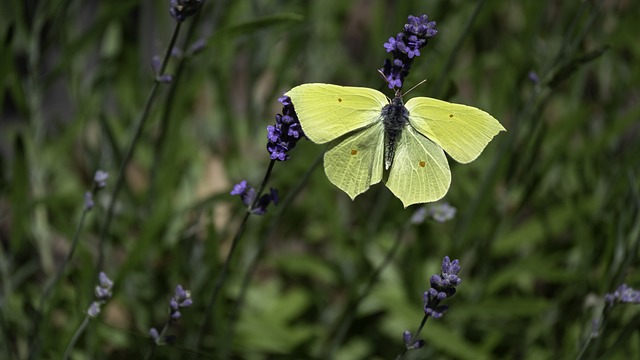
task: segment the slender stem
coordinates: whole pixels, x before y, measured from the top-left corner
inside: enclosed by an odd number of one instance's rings
[[[448,57],[444,67],[440,72],[440,75],[432,91],[433,95],[440,95],[443,85],[447,77],[450,76],[450,71],[453,65],[454,60],[458,58],[457,55],[462,47],[463,42],[469,33],[471,27],[477,18],[483,6],[484,6],[485,0],[481,0],[476,3],[476,6],[472,14],[465,25],[464,29],[461,33]]]
[[[82,213],[73,236],[71,247],[69,251],[66,255],[56,275],[46,286],[41,297],[33,319],[31,334],[31,338],[29,350],[29,359],[37,358],[40,348],[38,341],[39,333],[45,305],[46,302],[61,279],[65,272],[67,264],[69,263],[78,245],[81,231],[84,225],[85,219],[88,213],[92,208],[85,206]],[[92,192],[92,196],[96,195],[98,188],[95,184]]]
[[[357,309],[359,305],[369,294],[378,280],[381,273],[389,265],[399,249],[405,234],[411,224],[411,220],[409,218],[398,231],[394,243],[387,253],[385,257],[372,274],[360,294],[349,302],[345,308],[340,319],[336,333],[331,342],[330,346],[323,346],[327,351],[320,357],[325,358],[331,358],[335,356],[335,353],[344,340],[345,336],[353,321]]]
[[[263,192],[270,177],[274,166],[276,162],[275,160],[271,160],[262,182],[256,196],[249,210],[253,210],[259,201],[260,197]]]
[[[239,316],[240,310],[244,302],[251,279],[264,252],[266,245],[273,234],[288,207],[304,187],[313,172],[322,164],[323,154],[320,154],[306,172],[298,183],[282,202],[278,207],[278,210],[274,217],[270,226],[263,237],[260,238],[255,256],[251,259],[241,282],[240,292],[228,317],[228,324],[226,344],[232,344],[235,333],[235,321]]]
[[[165,323],[162,330],[158,336],[158,338],[154,340],[151,346],[144,359],[147,360],[151,359],[154,355],[156,349],[158,345],[158,342],[163,343],[165,337],[173,321],[170,317]]]
[[[63,356],[63,360],[64,360],[68,359],[73,348],[74,348],[77,341],[84,331],[89,323],[90,318],[87,314],[85,317],[83,321],[74,334],[67,347]]]
[[[425,314],[418,328],[414,334],[409,342],[410,345],[415,343],[420,335],[423,328],[427,321],[429,317],[429,316]],[[401,353],[396,357],[396,360],[401,360],[405,355],[409,349],[408,349],[406,345],[405,347]]]
[[[222,268],[216,278],[213,292],[205,311],[204,315],[204,319],[197,338],[197,347],[200,347],[209,323],[212,312],[221,289],[227,277],[229,267],[236,249],[244,232],[247,222],[252,213],[251,211],[257,203],[269,179],[276,161],[275,160],[271,160],[262,182],[256,196],[255,200],[247,210],[235,235],[232,241],[230,249]]]
[[[176,22],[173,34],[166,51],[159,70],[144,107],[144,109],[138,121],[132,138],[121,164],[115,183],[113,191],[106,215],[105,220],[101,229],[99,241],[99,253],[96,271],[100,271],[104,267],[105,247],[105,242],[117,201],[117,197],[124,183],[124,178],[127,166],[133,155],[136,146],[140,138],[143,129],[155,99],[156,94],[160,84],[158,78],[163,74],[176,41],[181,27],[181,22]]]

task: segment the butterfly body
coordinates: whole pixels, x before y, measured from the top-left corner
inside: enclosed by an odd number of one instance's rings
[[[393,159],[395,154],[395,149],[401,137],[405,126],[409,125],[409,113],[404,104],[399,93],[389,104],[388,104],[383,107],[381,113],[382,122],[384,126],[384,158],[385,170],[389,170],[393,163]]]
[[[305,135],[313,142],[321,144],[330,143],[324,157],[325,173],[331,182],[345,192],[353,199],[381,180],[406,207],[412,204],[436,201],[445,195],[450,185],[451,175],[444,151],[460,163],[467,163],[474,160],[498,132],[505,130],[496,119],[487,113],[474,107],[423,97],[412,98],[405,103],[399,93],[390,101],[383,93],[373,89],[323,84],[303,84],[290,90],[286,95],[290,97]]]

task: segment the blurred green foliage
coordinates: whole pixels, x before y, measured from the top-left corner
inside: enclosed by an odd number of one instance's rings
[[[75,359],[142,358],[151,345],[147,330],[165,323],[168,303],[178,282],[191,290],[194,303],[172,329],[176,343],[156,350],[156,358],[321,359],[391,359],[403,349],[402,330],[414,331],[422,317],[422,295],[445,254],[461,260],[463,281],[444,318],[429,321],[424,331],[425,348],[408,353],[410,359],[545,359],[576,358],[603,306],[602,296],[624,282],[639,288],[640,202],[638,172],[640,168],[640,44],[636,37],[640,6],[636,1],[336,1],[208,1],[198,15],[184,22],[177,42],[186,55],[170,60],[167,73],[175,75],[173,84],[162,85],[130,164],[106,239],[104,271],[115,281],[114,296],[80,339],[71,356]],[[0,12],[0,92],[0,358],[26,358],[41,295],[68,252],[95,170],[103,169],[115,177],[153,83],[151,57],[163,54],[176,23],[168,14],[168,1],[3,1]],[[452,163],[452,187],[445,199],[459,210],[456,219],[447,223],[426,222],[403,233],[400,250],[364,299],[357,299],[416,207],[406,209],[380,184],[353,201],[329,183],[317,161],[324,148],[302,140],[287,162],[275,164],[270,183],[287,200],[263,217],[250,217],[215,307],[206,308],[244,210],[237,198],[228,195],[233,184],[245,178],[257,188],[267,167],[266,127],[281,108],[276,99],[293,86],[312,81],[386,89],[377,71],[387,55],[382,44],[401,30],[407,16],[424,13],[437,22],[439,32],[415,63],[407,85],[427,79],[411,96],[430,96],[478,107],[492,113],[509,131],[498,135],[476,162],[461,167]],[[42,312],[37,340],[43,358],[60,358],[93,298],[100,231],[114,184],[110,181],[80,231],[80,245]],[[629,359],[640,353],[639,309],[622,305],[612,311],[606,325],[589,344],[584,358]],[[198,39],[208,40],[203,50],[191,56],[187,50]],[[197,340],[207,313],[211,318],[199,347]]]

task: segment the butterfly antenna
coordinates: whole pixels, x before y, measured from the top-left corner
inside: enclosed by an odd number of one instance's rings
[[[403,94],[405,95],[407,94],[419,86],[423,84],[428,80],[424,79],[418,83],[411,88]]]
[[[389,83],[389,81],[381,69],[378,69],[377,71],[382,77],[385,81],[385,82]]]

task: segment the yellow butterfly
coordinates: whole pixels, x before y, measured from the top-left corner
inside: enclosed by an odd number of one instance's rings
[[[391,101],[382,93],[374,89],[359,87],[347,87],[328,84],[315,83],[297,86],[286,93],[291,99],[304,133],[313,142],[321,144],[335,140],[324,155],[325,172],[330,181],[353,199],[381,180],[401,200],[405,208],[411,204],[430,202],[441,199],[448,191],[451,181],[451,174],[444,151],[460,163],[468,163],[476,159],[492,138],[500,131],[506,131],[502,125],[488,113],[473,107],[425,97],[412,98],[404,104],[399,91]]]

